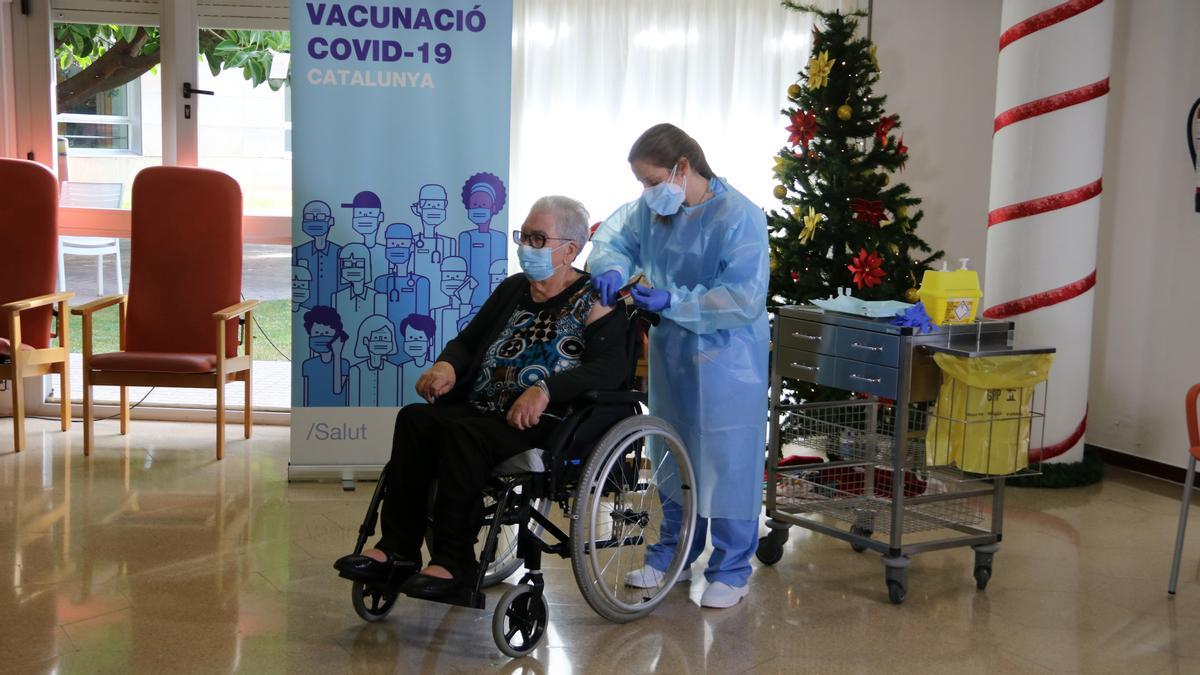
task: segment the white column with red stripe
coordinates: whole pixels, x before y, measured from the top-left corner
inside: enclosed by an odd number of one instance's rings
[[[1114,16],[1113,0],[1004,0],[999,54],[985,274],[985,317],[1014,319],[1019,341],[1058,347],[1048,389],[1045,447],[1032,449],[1032,457],[1043,460],[1080,461],[1086,420],[1102,170]]]

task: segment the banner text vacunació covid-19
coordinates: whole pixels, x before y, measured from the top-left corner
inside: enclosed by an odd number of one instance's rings
[[[396,408],[419,400],[413,385],[441,350],[475,314],[495,286],[506,276],[512,9],[510,1],[318,2],[292,1],[293,214],[292,468],[381,466],[388,458]]]

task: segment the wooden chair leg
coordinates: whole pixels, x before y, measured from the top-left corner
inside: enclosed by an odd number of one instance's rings
[[[244,385],[245,389],[244,428],[244,438],[250,439],[252,435],[253,416],[252,397],[252,387],[251,370],[246,370],[246,377]]]
[[[70,430],[72,425],[71,402],[69,367],[69,361],[63,363],[60,375],[60,412],[61,430],[65,432]]]
[[[25,446],[24,421],[24,403],[23,382],[16,364],[14,362],[14,377],[11,383],[12,395],[12,411],[14,430],[14,446],[16,452],[20,452]]]
[[[225,404],[224,383],[219,378],[217,386],[216,419],[216,459],[219,460],[223,459],[225,436]]]
[[[93,426],[92,391],[89,374],[85,367],[83,375],[83,414],[84,436],[84,456],[90,456],[92,450],[94,431]]]
[[[128,432],[130,416],[130,412],[128,396],[128,387],[122,385],[120,388],[120,433],[125,436]]]

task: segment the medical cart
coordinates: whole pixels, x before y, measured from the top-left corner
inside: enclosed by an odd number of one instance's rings
[[[889,599],[899,605],[907,596],[907,569],[916,553],[969,546],[974,550],[974,576],[978,589],[986,588],[1002,535],[1005,478],[1009,476],[1038,473],[1037,462],[1025,463],[1030,447],[1043,447],[1045,382],[1025,390],[991,389],[970,391],[974,407],[964,408],[964,401],[946,399],[967,393],[944,388],[943,375],[933,356],[937,352],[968,359],[1053,353],[1053,348],[1014,348],[1012,321],[979,320],[963,325],[944,325],[935,333],[920,334],[912,327],[892,326],[889,319],[874,319],[822,310],[812,306],[788,306],[775,310],[771,375],[770,428],[766,504],[770,533],[760,539],[756,557],[767,565],[780,561],[790,526],[798,526],[847,541],[857,553],[869,549],[882,554]],[[846,391],[846,399],[834,402],[795,402],[785,386],[790,379]],[[1008,457],[982,457],[978,454],[995,451]]]

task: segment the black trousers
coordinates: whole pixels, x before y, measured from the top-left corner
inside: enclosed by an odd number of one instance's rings
[[[479,568],[474,549],[483,521],[482,491],[495,466],[505,460],[538,445],[556,422],[547,417],[534,428],[523,431],[510,427],[503,417],[481,413],[468,403],[451,404],[415,404],[404,407],[397,415],[385,493],[381,509],[381,538],[376,547],[414,561],[421,561],[420,549],[428,524],[430,487],[436,480],[437,488],[433,508],[433,546],[430,563],[447,567],[456,578],[469,581]]]

